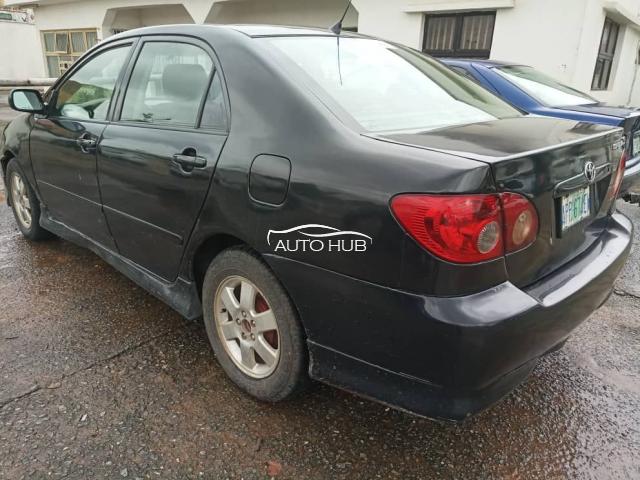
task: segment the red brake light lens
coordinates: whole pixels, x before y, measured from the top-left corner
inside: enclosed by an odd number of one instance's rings
[[[502,230],[502,220],[498,195],[399,195],[392,200],[392,211],[405,230],[422,246],[440,258],[457,263],[476,263],[492,259],[503,255]]]
[[[484,262],[524,248],[534,242],[538,232],[538,215],[532,204],[521,195],[510,193],[502,194],[444,195],[409,194],[396,196],[391,203],[392,212],[403,227],[420,245],[435,255],[451,262],[464,264]]]

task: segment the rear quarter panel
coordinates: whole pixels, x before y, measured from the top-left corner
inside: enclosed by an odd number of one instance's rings
[[[386,286],[424,293],[450,295],[462,294],[480,290],[504,281],[504,260],[466,267],[453,266],[430,255],[407,236],[391,214],[389,203],[394,195],[407,192],[438,193],[490,191],[494,188],[489,166],[479,162],[445,154],[398,145],[365,137],[344,126],[316,97],[285,75],[247,41],[224,43],[217,46],[228,89],[232,119],[229,137],[219,160],[209,195],[187,256],[191,257],[200,244],[217,233],[225,233],[241,239],[273,263],[280,256]],[[270,230],[283,230],[307,224],[319,224],[342,230],[358,231],[374,239],[366,252],[276,252],[266,239]],[[251,199],[248,192],[249,169],[254,158],[262,153],[288,158],[292,165],[288,194],[284,203],[278,206],[262,204]],[[479,280],[468,282],[469,275]]]

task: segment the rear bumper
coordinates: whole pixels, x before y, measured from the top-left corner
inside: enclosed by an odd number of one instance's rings
[[[565,340],[576,327],[605,302],[630,250],[633,226],[624,215],[615,214],[603,235],[590,249],[555,273],[524,290],[508,282],[471,296],[450,298],[425,297],[387,288],[279,257],[266,257],[294,299],[308,335],[311,362],[310,373],[313,378],[420,415],[438,418],[459,420],[492,404],[526,378],[541,356]]]

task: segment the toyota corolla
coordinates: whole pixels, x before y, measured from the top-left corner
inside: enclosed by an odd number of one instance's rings
[[[300,391],[312,378],[421,415],[457,420],[489,406],[524,379],[543,355],[560,347],[574,329],[606,300],[629,252],[632,224],[615,207],[625,163],[622,130],[588,123],[526,116],[486,90],[416,51],[372,38],[310,29],[261,26],[158,26],[126,32],[102,42],[74,64],[43,97],[33,89],[14,90],[10,106],[24,113],[8,125],[0,139],[0,157],[10,205],[23,236],[35,241],[55,235],[83,245],[189,319],[203,318],[211,344],[223,369],[238,386],[256,398],[274,403]]]

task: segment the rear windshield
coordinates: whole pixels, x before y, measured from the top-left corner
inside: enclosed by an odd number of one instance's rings
[[[531,96],[546,106],[553,107],[573,106],[593,104],[598,102],[593,98],[584,93],[562,84],[550,77],[528,66],[506,66],[494,68],[496,71],[523,90]]]
[[[345,112],[349,115],[364,129],[371,132],[406,131],[422,131],[464,124],[492,121],[497,119],[520,116],[520,112],[473,82],[462,77],[436,61],[412,50],[372,39],[335,37],[272,37],[263,39],[282,53],[287,62],[291,62],[309,78]]]

